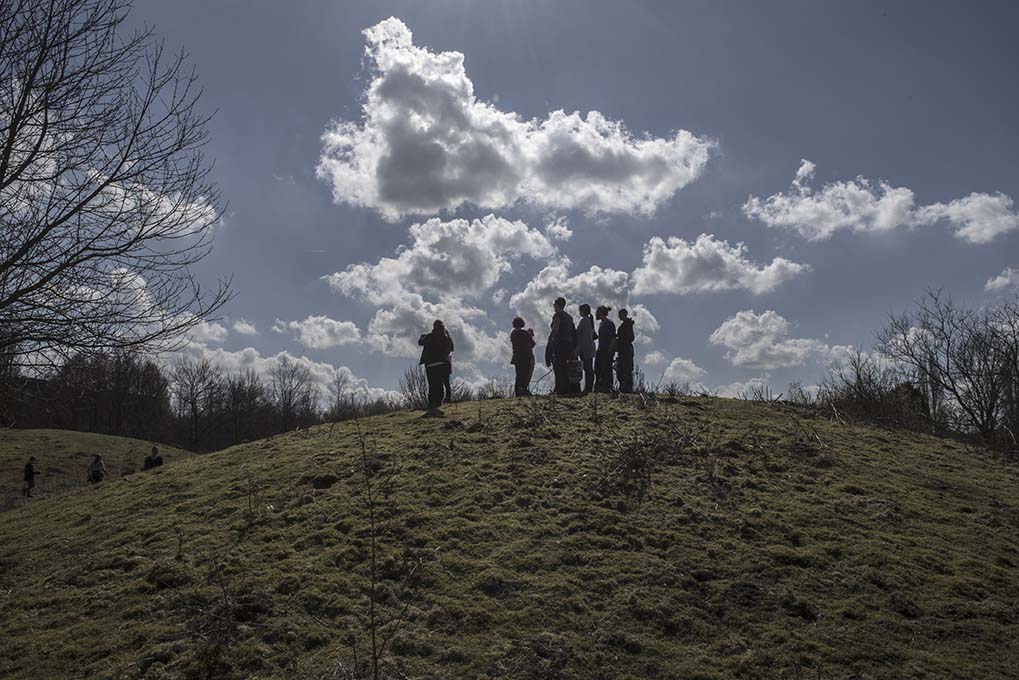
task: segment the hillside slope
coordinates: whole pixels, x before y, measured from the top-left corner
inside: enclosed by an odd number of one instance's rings
[[[36,456],[38,473],[33,496],[40,499],[82,488],[85,484],[85,470],[95,454],[103,454],[106,467],[112,477],[118,477],[141,469],[144,458],[154,443],[131,438],[65,430],[40,429],[0,430],[0,510],[21,503],[23,468],[29,456]],[[165,464],[193,454],[168,446],[158,445]]]
[[[637,400],[505,400],[455,406],[444,419],[422,418],[420,412],[397,413],[243,445],[0,514],[0,678],[342,678],[351,659],[350,640],[366,653],[370,542],[357,427],[379,459],[370,469],[377,498],[379,617],[403,623],[383,626],[379,639],[393,634],[384,657],[395,678],[1015,678],[1019,656],[1019,471],[953,442],[902,432],[834,424],[786,406],[701,398],[643,408]]]

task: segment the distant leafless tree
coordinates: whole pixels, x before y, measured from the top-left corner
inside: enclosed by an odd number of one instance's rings
[[[399,380],[398,387],[406,402],[407,406],[413,409],[422,409],[427,408],[429,400],[428,395],[428,386],[425,372],[421,366],[414,365],[405,370]]]
[[[193,451],[199,451],[204,423],[207,417],[212,395],[219,393],[223,380],[222,370],[206,358],[183,357],[175,365],[172,372],[172,388],[174,400],[180,418],[188,423],[190,432],[190,446]]]
[[[354,393],[350,374],[344,371],[337,370],[333,378],[328,385],[329,399],[329,407],[326,413],[326,419],[333,422],[345,419],[351,414],[354,408]]]
[[[281,429],[285,432],[307,420],[307,416],[314,412],[317,400],[316,388],[310,369],[305,365],[283,356],[270,370],[269,380],[272,403],[280,420]]]
[[[930,291],[911,311],[892,317],[878,336],[878,349],[888,357],[907,366],[920,377],[934,401],[944,401],[946,409],[952,412],[955,427],[977,432],[986,439],[991,439],[999,427],[1006,408],[1009,392],[1015,390],[1014,365],[1014,346],[1009,344],[1007,329],[1010,316],[1009,306],[968,309],[957,305],[939,291]]]
[[[246,438],[253,438],[259,417],[268,405],[266,385],[260,376],[250,367],[241,372],[227,376],[224,387],[225,397],[223,406],[225,415],[231,427],[233,444],[239,443]]]
[[[201,289],[190,268],[208,253],[220,211],[218,191],[209,178],[211,166],[203,157],[207,119],[198,111],[199,90],[195,72],[184,65],[183,56],[168,56],[149,29],[130,34],[122,28],[130,5],[126,0],[0,0],[0,345],[22,365],[70,355],[119,349],[154,350],[171,348],[182,341],[182,334],[221,307],[230,295],[227,281],[211,292]]]

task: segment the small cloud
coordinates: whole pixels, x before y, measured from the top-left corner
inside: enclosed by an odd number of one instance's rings
[[[650,366],[655,366],[664,364],[667,360],[665,355],[660,351],[655,350],[646,354],[644,358],[644,364]]]
[[[260,334],[255,325],[242,318],[233,323],[232,327],[235,332],[241,335],[252,336]]]
[[[1019,288],[1019,268],[1012,268],[1010,267],[1005,269],[998,275],[989,279],[984,286],[986,292],[996,292],[1011,288]]]
[[[325,349],[361,341],[361,335],[357,326],[349,321],[338,321],[325,316],[310,316],[302,321],[284,321],[277,318],[272,327],[273,332],[283,334],[292,332],[298,343],[309,349]]]
[[[228,330],[219,323],[203,321],[189,331],[188,336],[192,341],[200,343],[221,343],[225,341],[229,334]]]

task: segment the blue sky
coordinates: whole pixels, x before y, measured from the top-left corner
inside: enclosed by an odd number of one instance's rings
[[[212,254],[198,270],[205,281],[233,273],[237,296],[217,325],[196,336],[192,349],[234,366],[265,362],[282,351],[308,360],[322,377],[341,365],[373,387],[391,388],[414,359],[408,344],[431,314],[451,315],[458,345],[456,374],[470,381],[511,373],[505,352],[510,320],[519,311],[540,331],[556,285],[575,302],[639,305],[645,338],[636,355],[651,377],[663,374],[731,392],[748,380],[766,378],[780,392],[792,378],[815,382],[824,364],[852,345],[868,346],[883,320],[935,286],[972,305],[1014,293],[1019,274],[1019,216],[1011,198],[1019,194],[1014,68],[1019,50],[1010,33],[1019,11],[1010,3],[886,2],[466,2],[218,2],[137,0],[130,20],[154,26],[171,49],[185,49],[206,87],[202,106],[215,111],[208,150],[229,209]],[[444,166],[429,179],[436,152]],[[259,332],[245,335],[242,318]]]

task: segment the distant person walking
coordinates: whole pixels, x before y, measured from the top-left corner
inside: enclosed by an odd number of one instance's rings
[[[419,364],[425,367],[426,376],[428,387],[428,408],[432,410],[437,409],[441,406],[445,395],[445,382],[449,373],[449,357],[453,348],[453,343],[442,321],[437,319],[433,324],[433,328],[431,332],[420,336],[418,344],[423,347]]]
[[[595,341],[598,337],[594,327],[594,322],[591,316],[591,310],[589,304],[582,304],[579,308],[581,318],[577,326],[577,344],[576,351],[577,357],[582,363],[584,375],[584,382],[583,393],[588,394],[593,391],[595,383],[594,361],[596,353]]]
[[[157,447],[153,446],[149,455],[145,457],[143,464],[143,470],[149,470],[163,465],[163,459],[159,452]]]
[[[524,329],[525,321],[520,317],[515,317],[512,322],[513,329],[510,334],[510,339],[512,350],[511,364],[515,366],[515,384],[514,393],[518,397],[531,395],[529,388],[535,365],[533,349],[536,344],[533,329]]]
[[[30,456],[24,467],[22,496],[26,498],[32,498],[32,490],[35,485],[35,477],[37,473],[35,467],[36,459],[34,456]]]
[[[616,336],[616,346],[617,358],[616,369],[620,393],[633,393],[634,345],[635,337],[633,320],[628,317],[627,309],[620,309],[618,313],[620,321]]]
[[[548,343],[546,350],[546,365],[553,367],[554,379],[554,392],[558,395],[565,395],[575,392],[574,387],[569,378],[568,362],[574,360],[575,350],[577,343],[577,332],[572,318],[565,310],[566,302],[565,298],[559,297],[553,303],[554,311]]]
[[[103,481],[107,475],[107,471],[105,467],[102,455],[96,454],[93,460],[89,465],[87,469],[87,479],[89,483],[96,484]]]
[[[616,340],[616,327],[609,317],[610,307],[601,304],[596,310],[595,317],[599,321],[598,334],[598,344],[595,361],[595,372],[596,376],[595,391],[603,393],[611,393],[613,384],[612,363]]]

